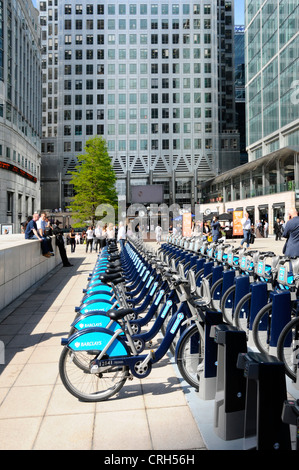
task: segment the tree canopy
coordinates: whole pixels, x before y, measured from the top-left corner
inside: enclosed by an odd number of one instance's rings
[[[115,187],[116,177],[107,148],[106,141],[99,135],[88,140],[84,149],[86,153],[77,156],[77,164],[74,171],[68,172],[73,176],[69,183],[73,185],[75,194],[70,204],[70,208],[74,216],[82,223],[88,221],[94,226],[96,214],[95,213],[98,206],[104,204],[111,205],[116,211],[117,207],[117,193]]]

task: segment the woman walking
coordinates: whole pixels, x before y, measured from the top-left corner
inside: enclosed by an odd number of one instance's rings
[[[75,228],[71,228],[71,230],[69,234],[69,236],[71,247],[71,252],[75,252],[76,244],[76,235],[74,229]]]

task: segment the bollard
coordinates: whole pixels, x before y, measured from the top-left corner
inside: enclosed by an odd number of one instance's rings
[[[295,448],[296,451],[299,451],[299,400],[286,400],[283,405],[282,417],[282,421],[292,426],[295,426],[295,437],[296,441]]]
[[[245,401],[246,395],[246,380],[242,371],[237,368],[237,361],[239,353],[247,353],[247,344],[245,331],[231,325],[225,324],[214,326],[214,331],[210,333],[214,335],[215,341],[218,345],[217,373],[215,401],[214,424],[215,433],[222,439],[227,441],[230,440],[243,438],[244,434]]]
[[[204,400],[210,400],[215,398],[216,388],[217,364],[217,346],[214,340],[214,337],[211,337],[211,330],[215,325],[222,324],[223,322],[222,316],[221,312],[216,312],[207,310],[205,313],[205,327],[204,331],[205,337],[205,349],[204,354],[203,369],[201,373],[199,384],[199,397]]]
[[[246,397],[245,412],[244,435],[244,450],[291,450],[291,443],[289,426],[283,422],[281,416],[282,414],[283,404],[287,397],[284,364],[275,357],[262,353],[249,352],[239,354],[238,359],[237,367],[244,370],[244,375],[246,378]]]

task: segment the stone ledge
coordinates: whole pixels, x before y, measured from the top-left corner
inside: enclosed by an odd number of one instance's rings
[[[4,235],[0,236],[0,311],[2,310],[12,302],[46,276],[57,266],[61,263],[61,257],[55,243],[55,237],[52,238],[52,243],[55,256],[48,258],[41,255],[40,241],[36,240],[25,240],[23,235],[15,234],[17,235]]]

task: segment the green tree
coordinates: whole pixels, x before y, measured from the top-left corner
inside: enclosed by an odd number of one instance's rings
[[[86,153],[77,156],[78,162],[74,171],[68,172],[73,176],[69,183],[73,185],[75,195],[72,199],[71,203],[69,207],[70,209],[80,222],[79,225],[88,220],[94,225],[96,216],[95,215],[96,209],[99,205],[106,204],[110,205],[117,211],[117,193],[115,188],[116,176],[112,166],[111,160],[107,150],[107,145],[105,140],[101,136],[97,136],[88,140],[84,149]]]

